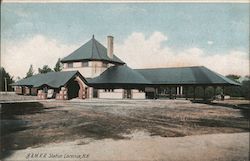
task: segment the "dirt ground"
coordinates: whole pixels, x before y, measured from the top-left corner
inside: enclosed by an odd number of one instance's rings
[[[5,92],[1,92],[0,95],[0,103],[3,102],[1,103],[6,102],[21,101],[27,101],[36,100],[38,99],[37,96],[20,95],[15,94],[14,92],[10,92],[6,93]]]
[[[47,144],[59,144],[63,142],[72,142],[78,140],[82,140],[77,143],[78,146],[91,144],[92,142],[110,139],[116,141],[129,140],[136,131],[146,133],[149,138],[157,137],[164,138],[169,138],[196,135],[226,133],[240,133],[249,131],[248,108],[238,109],[226,106],[222,106],[218,103],[209,105],[207,104],[194,103],[184,100],[92,100],[79,100],[75,99],[68,101],[54,101],[56,100],[34,102],[4,103],[1,106],[1,157],[6,158],[11,156],[15,150],[43,147]],[[146,135],[139,136],[138,139]]]
[[[111,139],[95,140],[87,139],[85,138],[70,142],[53,143],[35,148],[29,148],[22,150],[15,151],[10,157],[6,158],[6,161],[40,160],[41,161],[108,161],[115,161],[119,160],[126,161],[196,161],[249,161],[249,133],[214,134],[199,135],[180,137],[171,137],[149,136],[142,132],[134,132],[132,139],[125,139],[115,140]],[[37,158],[33,156],[38,154],[46,157]]]

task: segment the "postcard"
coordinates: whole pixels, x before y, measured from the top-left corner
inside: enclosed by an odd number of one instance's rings
[[[1,143],[1,161],[107,161],[113,160],[132,161],[215,161],[249,160],[249,123],[250,101],[249,48],[249,1],[99,1],[61,1],[47,0],[25,1],[3,0],[1,4],[1,53],[0,57],[1,75],[0,79]]]

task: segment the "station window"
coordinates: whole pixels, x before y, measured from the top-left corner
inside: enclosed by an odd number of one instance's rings
[[[68,68],[73,68],[73,63],[68,63],[67,67],[68,65]]]
[[[108,67],[108,63],[107,62],[103,62],[102,64],[102,68],[103,67],[107,68]]]
[[[104,89],[105,92],[114,92],[114,89]]]
[[[144,90],[142,89],[140,89],[139,92],[144,92]]]
[[[88,65],[88,62],[82,62],[82,65],[80,66],[84,67],[88,67],[89,63]]]

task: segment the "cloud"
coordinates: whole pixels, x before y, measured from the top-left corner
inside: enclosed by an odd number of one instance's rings
[[[2,44],[1,52],[2,54],[2,64],[10,74],[15,76],[15,79],[17,76],[24,77],[25,77],[31,63],[32,64],[34,68],[36,71],[38,67],[42,67],[44,65],[48,65],[52,68],[53,68],[58,58],[62,58],[70,53],[78,47],[75,45],[69,45],[63,44],[57,41],[57,40],[46,38],[45,36],[41,35],[37,35],[33,37],[19,42],[7,42]]]
[[[115,43],[114,46],[115,54],[128,64],[131,68],[146,68],[169,67],[196,66],[206,66],[212,70],[224,75],[231,74],[236,74],[244,76],[249,74],[249,58],[247,53],[235,50],[224,53],[219,53],[215,54],[206,52],[199,48],[194,47],[179,51],[179,50],[172,49],[162,43],[168,40],[166,35],[160,32],[155,32],[147,37],[142,33],[138,32],[135,32],[130,35],[120,44]],[[46,64],[53,68],[58,58],[63,58],[83,44],[76,44],[72,45],[64,44],[56,40],[48,38],[42,35],[37,35],[33,37],[19,42],[1,42],[2,64],[11,75],[23,77],[25,76],[31,63],[36,70]]]
[[[215,42],[211,41],[207,41],[208,46],[209,45],[211,45]]]
[[[133,68],[146,68],[169,67],[196,66],[205,66],[215,71],[224,75],[231,74],[236,74],[244,76],[249,74],[249,63],[248,54],[240,51],[234,50],[224,53],[216,53],[218,54],[211,53],[207,53],[201,49],[195,47],[186,49],[181,51],[175,50],[161,44],[167,40],[167,36],[159,32],[155,32],[151,34],[147,39],[143,33],[134,32],[129,36],[120,44],[115,44],[115,53],[130,66]]]

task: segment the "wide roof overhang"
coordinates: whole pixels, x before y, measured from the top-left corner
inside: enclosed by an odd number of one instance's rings
[[[76,78],[76,76],[79,76],[83,82],[87,84],[87,82],[85,78],[77,71],[65,71],[61,72],[51,72],[43,74],[39,74],[26,78],[23,79],[11,84],[11,86],[20,86],[33,87],[38,88],[44,86],[48,86],[52,88],[58,88],[63,86],[67,84],[71,80]]]
[[[77,76],[79,76],[85,84],[91,87],[102,89],[111,88],[109,89],[121,88],[128,89],[126,88],[135,89],[135,88],[139,89],[147,87],[160,87],[183,86],[240,86],[241,84],[225,77],[208,69],[205,67],[190,67],[174,68],[136,69],[132,69],[125,65],[120,65],[111,67],[106,70],[100,75],[94,78],[85,78],[77,71],[52,72],[44,74],[38,74],[28,78],[23,79],[10,85],[15,86],[40,87],[45,85],[54,88],[58,88],[66,84]]]
[[[212,71],[205,67],[201,66],[189,67],[167,68],[142,69],[132,69],[125,65],[119,66],[114,66],[110,68],[105,71],[99,76],[95,78],[88,80],[89,85],[95,88],[111,88],[124,87],[122,88],[129,87],[133,88],[150,87],[156,87],[179,86],[240,86],[241,84]]]

